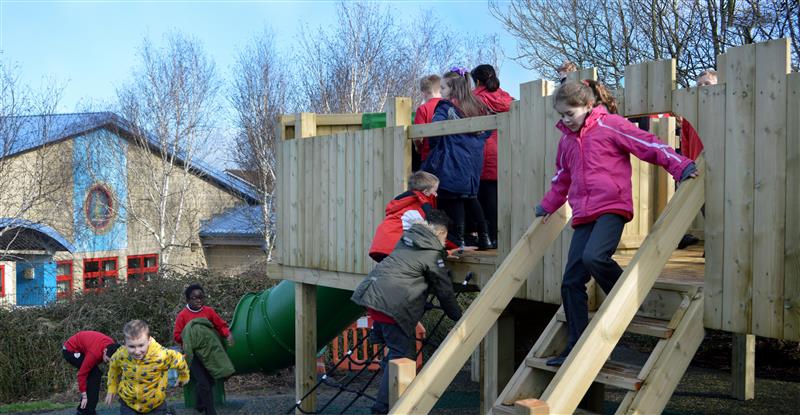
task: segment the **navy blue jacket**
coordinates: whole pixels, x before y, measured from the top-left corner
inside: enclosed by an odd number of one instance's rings
[[[430,145],[430,152],[420,168],[437,176],[440,181],[439,188],[464,196],[473,197],[477,195],[483,163],[483,158],[485,141],[490,136],[491,131],[477,133],[467,133],[428,138]],[[437,104],[432,121],[454,120],[464,118],[460,110],[449,101],[443,99]]]

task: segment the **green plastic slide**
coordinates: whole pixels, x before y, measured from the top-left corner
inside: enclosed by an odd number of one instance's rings
[[[242,297],[235,310],[231,326],[231,330],[236,344],[227,350],[237,374],[260,372],[270,372],[294,365],[295,321],[295,283],[285,280],[274,287],[259,293],[249,293]],[[317,348],[321,350],[359,317],[364,314],[364,309],[350,301],[351,291],[317,286]]]

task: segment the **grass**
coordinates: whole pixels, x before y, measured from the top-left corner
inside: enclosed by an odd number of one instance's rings
[[[4,414],[20,412],[29,412],[51,410],[57,410],[71,407],[75,405],[75,403],[55,403],[48,401],[33,401],[31,402],[23,402],[4,405],[0,405],[0,414]]]

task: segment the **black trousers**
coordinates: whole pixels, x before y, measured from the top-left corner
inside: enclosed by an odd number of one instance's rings
[[[77,413],[80,414],[92,415],[96,414],[96,408],[99,398],[99,392],[102,374],[96,365],[89,373],[87,379],[87,406],[82,410],[78,404]],[[79,369],[83,363],[85,355],[82,353],[74,353],[62,348],[62,354],[65,360],[73,366]]]
[[[215,381],[203,364],[199,357],[195,354],[190,366],[190,374],[191,378],[195,383],[196,402],[195,409],[207,415],[217,415],[214,405],[213,388]]]
[[[485,222],[484,214],[480,204],[476,197],[460,197],[459,195],[448,192],[444,190],[439,190],[439,194],[437,202],[438,208],[444,211],[448,216],[450,220],[449,234],[448,238],[452,241],[462,241],[464,237],[465,227],[465,222],[467,217],[479,224]]]
[[[481,180],[478,195],[478,199],[482,209],[486,221],[488,225],[489,237],[493,242],[497,241],[498,211],[497,205],[498,201],[497,186],[497,181]]]
[[[397,324],[390,324],[377,322],[373,324],[373,328],[370,333],[370,341],[372,344],[379,343],[384,343],[389,351],[381,361],[381,381],[376,399],[372,407],[372,413],[387,413],[389,408],[388,405],[388,388],[389,384],[388,369],[388,365],[391,360],[402,358],[408,358],[415,361],[415,339],[408,337]]]
[[[561,288],[562,300],[567,319],[568,333],[568,348],[575,345],[588,324],[588,298],[586,286],[592,275],[605,293],[609,293],[624,270],[611,258],[619,243],[625,222],[624,218],[615,214],[606,214],[601,216],[594,222],[576,227],[570,245],[567,263]]]

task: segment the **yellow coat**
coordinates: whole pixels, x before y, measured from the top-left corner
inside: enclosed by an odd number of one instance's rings
[[[131,358],[126,347],[120,347],[112,357],[109,363],[108,382],[108,393],[115,393],[132,409],[141,413],[148,413],[165,402],[168,379],[168,370],[172,368],[177,369],[179,375],[178,379],[184,385],[189,379],[189,372],[186,362],[181,353],[165,348],[151,338],[145,357],[141,360]]]

